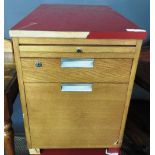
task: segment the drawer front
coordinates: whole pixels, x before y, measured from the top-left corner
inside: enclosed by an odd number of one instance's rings
[[[133,58],[135,54],[135,46],[99,46],[95,45],[89,46],[76,45],[78,46],[68,45],[58,45],[60,46],[54,45],[50,45],[52,46],[46,45],[21,45],[19,46],[20,52],[20,57],[49,57],[53,58],[68,57],[77,57],[75,58],[82,57],[107,58]]]
[[[126,84],[107,84],[99,83],[83,84],[51,83],[25,83],[26,98],[29,117],[30,132],[31,136],[32,143],[32,147],[45,148],[86,148],[92,147],[93,148],[111,146],[116,146],[119,136],[120,129],[123,113],[128,85]]]
[[[81,53],[85,52],[83,53],[92,52],[90,53],[97,52],[117,52],[115,53],[124,52],[122,53],[127,52],[135,52],[135,46],[79,46],[81,45],[77,46],[70,46],[64,45],[56,46],[52,45],[54,46],[50,46],[30,45],[32,46],[28,45],[23,45],[19,46],[19,48],[21,52],[21,53],[25,51],[32,52],[52,52],[56,53],[54,52],[63,53],[65,52],[70,53]]]
[[[54,58],[56,59],[46,58],[21,58],[23,74],[24,82],[104,82],[127,83],[129,82],[130,72],[132,64],[132,59],[88,59],[90,58],[84,59],[60,59]]]

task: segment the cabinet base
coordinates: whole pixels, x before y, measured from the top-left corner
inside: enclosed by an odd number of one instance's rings
[[[40,149],[38,148],[32,148],[30,149],[29,150],[29,154],[32,155],[40,155]]]
[[[40,151],[40,155],[121,155],[121,152],[119,148],[109,148],[107,149],[44,149]],[[33,154],[29,154],[32,155],[36,155],[35,153],[31,153]],[[36,151],[36,149],[33,149],[33,151]],[[39,155],[39,153],[37,154]]]
[[[108,148],[110,149],[105,149],[105,155],[121,155],[121,152],[119,148]]]

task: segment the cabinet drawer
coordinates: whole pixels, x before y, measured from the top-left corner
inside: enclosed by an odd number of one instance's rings
[[[50,45],[52,46],[46,45],[21,45],[19,46],[20,52],[20,57],[50,57],[54,58],[54,57],[58,58],[63,57],[82,57],[107,58],[133,58],[135,54],[135,46],[94,46],[88,45],[90,46],[79,45],[75,46],[71,45]]]
[[[21,52],[21,53],[25,51],[40,52],[57,52],[62,53],[66,52],[69,53],[67,52],[75,53],[92,52],[90,53],[95,52],[115,52],[113,53],[118,52],[135,52],[135,46],[79,46],[81,45],[75,46],[71,46],[61,45],[57,46],[55,45],[51,46],[43,45],[45,46],[35,45],[20,45],[19,48]]]
[[[97,147],[116,146],[119,135],[125,102],[128,85],[126,84],[114,84],[92,83],[91,86],[92,89],[87,89],[87,91],[80,91],[81,88],[77,89],[77,91],[62,91],[62,87],[61,83],[25,83],[25,87],[27,106],[29,117],[29,122],[31,138],[32,142],[32,147],[47,148],[64,148],[87,148],[91,147],[93,148]]]
[[[36,58],[21,58],[23,74],[24,82],[109,82],[124,83],[128,83],[132,64],[132,59],[81,59],[79,60],[83,60],[79,63],[78,59],[71,59],[74,60],[71,64],[69,59],[68,63],[70,63],[69,67],[63,67],[63,63],[62,65],[64,59]],[[92,60],[93,62],[89,61],[87,60]],[[77,65],[80,64],[79,68]]]

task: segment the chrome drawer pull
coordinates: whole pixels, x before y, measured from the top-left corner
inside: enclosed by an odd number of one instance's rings
[[[87,59],[83,58],[73,58],[75,59],[69,58],[62,58],[61,61],[61,68],[93,68],[94,64],[94,59],[90,58],[85,58]]]
[[[91,92],[92,90],[92,84],[61,84],[61,91],[64,92]]]
[[[35,67],[38,68],[42,67],[42,62],[38,61],[35,62]]]

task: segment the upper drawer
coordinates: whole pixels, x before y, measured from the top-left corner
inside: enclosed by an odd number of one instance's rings
[[[132,59],[91,59],[88,61],[89,59],[79,59],[83,61],[81,62],[77,59],[72,59],[76,61],[71,62],[69,58],[67,62],[63,63],[65,62],[61,59],[57,59],[37,58],[21,58],[23,74],[24,82],[103,82],[128,83],[130,75],[131,65],[132,67]]]
[[[78,46],[61,45],[59,46],[55,45],[51,46],[45,45],[44,46],[40,45],[21,45],[19,46],[20,52],[20,56],[23,57],[84,57],[107,58],[133,58],[135,53],[135,46],[89,46],[84,46],[76,45]]]

